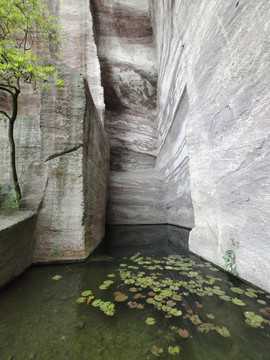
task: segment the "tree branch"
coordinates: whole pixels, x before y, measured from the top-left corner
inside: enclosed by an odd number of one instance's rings
[[[11,120],[11,118],[5,111],[1,110],[0,109],[0,114],[4,115],[5,116],[10,120]]]

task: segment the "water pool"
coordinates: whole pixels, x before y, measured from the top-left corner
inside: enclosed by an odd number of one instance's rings
[[[269,294],[229,276],[210,264],[187,252],[186,243],[188,232],[184,230],[180,233],[175,227],[157,226],[153,227],[114,227],[106,241],[104,250],[91,256],[85,263],[41,266],[32,267],[19,278],[0,292],[0,360],[26,360],[30,359],[43,360],[105,360],[109,359],[116,360],[160,359],[237,360],[270,360],[270,299]]]

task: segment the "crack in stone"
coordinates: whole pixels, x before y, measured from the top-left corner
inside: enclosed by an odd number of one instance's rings
[[[54,154],[48,157],[45,161],[46,162],[47,162],[60,156],[62,156],[76,151],[84,145],[82,144],[81,144],[77,145],[77,146],[65,151]]]

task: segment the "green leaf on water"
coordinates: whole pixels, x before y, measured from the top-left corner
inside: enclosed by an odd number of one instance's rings
[[[59,275],[55,275],[55,276],[51,278],[54,280],[58,280],[62,278],[63,277]]]
[[[169,312],[171,315],[176,316],[181,316],[182,315],[182,311],[175,308],[172,308]]]
[[[87,290],[83,292],[82,291],[81,295],[86,297],[92,295],[92,291],[91,290]]]
[[[93,301],[92,304],[93,307],[98,307],[104,302],[99,299],[97,299]]]
[[[86,297],[81,297],[77,299],[76,302],[79,303],[84,303],[86,301]]]
[[[233,303],[239,306],[245,306],[246,304],[241,300],[237,298],[233,298],[232,301]]]
[[[158,347],[155,345],[153,345],[151,351],[154,356],[158,357],[163,353],[163,349],[162,347]]]
[[[220,297],[219,295],[219,298],[225,301],[231,301],[231,298],[230,297],[225,295],[221,295]]]
[[[225,327],[223,326],[221,327],[218,326],[215,328],[218,333],[224,337],[229,337],[231,336],[229,330]]]
[[[150,325],[154,325],[155,323],[155,319],[151,317],[150,317],[145,320],[146,324]]]
[[[181,348],[178,346],[172,347],[174,346],[169,346],[168,349],[169,354],[174,355],[178,354],[179,353]]]
[[[112,278],[116,276],[115,274],[108,274],[107,277]]]
[[[235,287],[231,287],[230,290],[238,294],[243,294],[245,291],[242,289]]]
[[[245,322],[249,325],[256,328],[260,327],[263,328],[262,323],[264,320],[262,316],[258,315],[257,316],[254,312],[250,312],[248,311],[244,313],[244,314],[246,318]]]

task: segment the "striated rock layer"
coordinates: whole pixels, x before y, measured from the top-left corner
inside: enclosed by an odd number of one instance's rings
[[[157,130],[155,118],[157,73],[155,51],[152,33],[152,27],[148,12],[148,0],[122,0],[115,2],[110,2],[103,0],[91,0],[91,7],[94,21],[96,38],[100,63],[106,108],[105,115],[105,127],[110,141],[111,151],[111,166],[107,220],[109,224],[159,223],[165,221],[162,193],[162,177],[155,169]]]
[[[163,138],[170,130],[171,122],[185,88],[188,107],[186,126],[186,139],[189,157],[191,192],[195,218],[195,227],[191,232],[189,243],[190,250],[223,267],[224,263],[222,257],[228,249],[234,250],[236,258],[237,273],[243,278],[256,284],[270,291],[270,195],[269,164],[270,148],[269,123],[270,97],[268,86],[270,81],[269,68],[270,49],[268,36],[270,28],[270,3],[263,0],[253,1],[222,1],[210,0],[206,2],[196,1],[189,2],[168,0],[164,1],[150,0],[158,49],[160,69],[159,92],[159,115],[159,134],[160,144],[165,144]]]
[[[106,196],[108,177],[109,153],[109,145],[102,125],[100,121],[88,88],[87,83],[78,71],[60,63],[55,64],[66,86],[63,91],[54,86],[50,89],[44,90],[42,98],[41,118],[42,138],[42,159],[45,165],[43,175],[45,183],[42,200],[39,206],[36,233],[36,242],[34,252],[34,262],[81,259],[86,258],[89,254],[98,244],[104,235]]]

